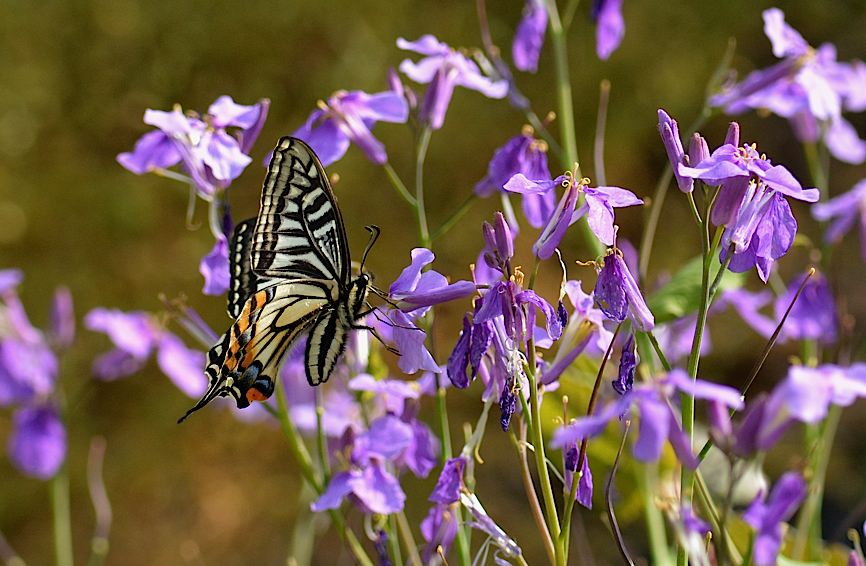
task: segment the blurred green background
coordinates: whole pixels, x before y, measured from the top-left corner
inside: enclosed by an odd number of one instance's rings
[[[145,108],[170,109],[174,103],[203,111],[218,95],[229,94],[242,104],[270,97],[270,114],[246,172],[234,183],[230,196],[237,219],[255,215],[263,173],[261,162],[279,136],[295,131],[320,99],[339,89],[385,90],[387,70],[409,55],[396,49],[395,40],[430,33],[455,46],[480,45],[475,2],[374,0],[299,2],[76,0],[4,0],[0,5],[0,267],[21,267],[27,276],[20,293],[36,326],[45,324],[51,294],[58,283],[71,287],[79,319],[94,306],[159,311],[158,294],[184,295],[216,329],[227,325],[222,299],[202,297],[198,261],[213,243],[208,230],[186,228],[187,190],[174,180],[130,174],[114,161],[150,128],[140,122]],[[79,328],[76,346],[62,361],[62,384],[68,398],[73,525],[78,562],[87,557],[93,517],[85,479],[87,445],[94,434],[107,438],[105,478],[115,512],[108,564],[284,564],[292,542],[300,485],[278,428],[264,424],[244,424],[221,411],[204,411],[180,428],[174,421],[191,403],[151,364],[139,375],[114,383],[95,383],[90,376],[91,359],[108,348],[107,338]],[[738,41],[733,66],[742,73],[775,62],[762,29],[761,10],[774,4],[763,2],[625,1],[626,39],[607,64],[597,61],[588,1],[580,4],[569,40],[579,148],[585,174],[595,174],[591,156],[600,80],[612,81],[605,159],[608,181],[648,198],[666,161],[656,128],[656,109],[663,106],[685,126],[698,114],[707,81],[733,35]],[[427,163],[428,210],[434,226],[458,206],[484,173],[493,150],[519,131],[525,119],[504,101],[491,101],[474,92],[457,90],[443,128],[434,134]],[[356,257],[367,238],[362,226],[377,223],[384,234],[367,263],[384,288],[406,263],[416,235],[407,208],[396,197],[383,172],[354,148],[328,171],[341,175],[336,189]],[[31,565],[52,562],[49,485],[23,476],[0,457],[0,530]],[[489,511],[524,548],[533,564],[541,556],[507,438],[491,429],[479,475],[480,495]],[[777,4],[811,44],[834,41],[842,61],[866,56],[866,10],[861,4],[796,1]],[[845,416],[828,481],[831,527],[866,496],[862,406]],[[714,350],[703,367],[706,375],[739,384],[757,356],[763,341],[731,314],[712,321]],[[666,206],[654,253],[649,281],[675,268],[699,249],[687,209],[675,190]],[[463,279],[481,244],[479,224],[498,207],[493,199],[477,203],[465,220],[436,244],[436,270]],[[808,173],[799,147],[782,118],[741,116],[743,141],[754,140],[776,162],[785,164],[806,184]],[[841,303],[859,321],[864,313],[864,271],[856,237],[849,237],[838,250],[831,274]],[[556,108],[551,52],[546,44],[537,76],[520,74],[518,81],[540,115]],[[489,2],[490,31],[507,58],[523,1]],[[374,133],[386,143],[393,166],[408,180],[412,175],[411,136],[403,127],[380,123]],[[601,564],[611,557],[600,506],[581,515]],[[480,410],[477,389],[452,394],[454,434]],[[407,478],[404,486],[417,503],[407,510],[414,522],[425,515],[431,482]],[[865,175],[865,168],[832,164],[831,194],[839,194]],[[622,236],[637,242],[643,227],[643,211],[629,210],[617,214]],[[774,352],[758,385],[767,389],[782,375],[790,348]],[[317,564],[349,560],[330,537],[315,546]],[[807,267],[810,258],[798,249],[781,262],[785,278]],[[722,116],[702,128],[712,147],[722,140],[727,122]],[[792,205],[805,235],[820,235],[803,205]],[[565,243],[568,259],[591,259],[573,234]],[[465,304],[444,307],[442,328],[453,328]],[[626,537],[641,549],[642,525],[626,526]],[[453,331],[438,338],[442,362],[456,337]],[[10,426],[9,411],[0,411],[0,441],[5,443]],[[767,466],[773,471],[799,463],[782,455]],[[572,268],[571,277],[595,281],[591,270]],[[554,291],[559,277],[551,270],[543,285]],[[850,118],[866,136],[863,116]],[[520,235],[524,250],[531,245],[533,234]],[[607,471],[598,469],[595,484],[599,490]],[[206,223],[204,207],[198,206],[196,222]]]

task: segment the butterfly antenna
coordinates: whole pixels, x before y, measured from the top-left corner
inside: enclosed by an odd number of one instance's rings
[[[393,328],[397,328],[407,330],[418,331],[423,332],[423,330],[417,327],[411,326],[407,326],[398,324],[385,314],[383,318],[378,309],[374,309],[372,313],[379,321],[388,325]]]
[[[395,309],[400,309],[399,305],[389,298],[389,294],[373,285],[369,285],[369,290],[379,297],[388,304]]]
[[[378,239],[381,231],[379,227],[375,225],[368,225],[364,227],[370,233],[370,237],[363,253],[361,262],[360,266],[360,270],[362,273],[368,255],[373,246]]]

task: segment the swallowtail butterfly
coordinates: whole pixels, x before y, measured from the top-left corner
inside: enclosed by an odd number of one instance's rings
[[[239,223],[235,229],[230,244],[231,283],[228,298],[228,313],[235,321],[209,353],[205,372],[209,379],[209,388],[199,402],[181,418],[180,422],[219,396],[232,396],[240,409],[271,397],[281,362],[289,348],[304,333],[309,333],[305,354],[306,376],[311,385],[319,385],[327,380],[344,350],[348,333],[365,313],[363,309],[370,284],[370,276],[362,271],[353,280],[347,239],[340,211],[321,162],[307,144],[295,138],[282,137],[274,149],[263,187],[258,217]],[[369,227],[375,239],[379,228]]]

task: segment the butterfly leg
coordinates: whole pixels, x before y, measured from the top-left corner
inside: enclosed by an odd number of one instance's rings
[[[385,349],[394,354],[399,356],[400,354],[399,350],[392,346],[388,345],[375,329],[372,327],[364,325],[352,325],[352,328],[356,330],[366,330],[370,332],[385,348]]]

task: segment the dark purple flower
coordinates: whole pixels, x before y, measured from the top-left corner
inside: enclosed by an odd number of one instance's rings
[[[263,100],[252,106],[237,105],[229,96],[222,96],[213,103],[205,116],[185,115],[178,106],[169,112],[148,109],[144,116],[144,123],[157,127],[158,131],[148,133],[138,140],[132,152],[118,154],[117,161],[135,174],[142,174],[171,167],[181,162],[185,173],[189,175],[192,183],[203,198],[210,199],[215,192],[229,186],[252,160],[247,154],[260,131],[268,110],[269,101]],[[232,128],[234,135],[228,133],[227,128]]]
[[[439,41],[433,35],[424,35],[414,43],[398,37],[397,44],[399,48],[424,55],[422,59],[416,63],[406,58],[399,66],[400,71],[416,82],[430,85],[421,106],[421,119],[433,129],[441,128],[454,88],[460,86],[480,92],[489,98],[502,98],[507,95],[509,87],[508,82],[503,80],[492,80],[481,72],[477,64],[458,51]]]
[[[226,293],[229,287],[230,276],[229,271],[228,246],[227,241],[225,237],[218,237],[211,251],[203,257],[199,265],[199,270],[205,280],[204,286],[202,292],[206,295],[222,295]]]
[[[622,257],[615,251],[605,257],[604,266],[600,269],[594,292],[595,300],[602,312],[612,320],[619,323],[625,320],[626,316],[630,316],[637,329],[645,332],[651,330],[654,326],[654,317],[647,306],[637,285]]]
[[[463,484],[463,474],[467,459],[461,456],[446,461],[441,472],[433,491],[427,500],[435,503],[446,504],[450,504],[459,501],[461,488]]]
[[[816,203],[812,208],[812,215],[818,220],[824,222],[831,222],[825,233],[825,241],[830,242],[837,242],[841,240],[843,235],[859,220],[860,228],[861,256],[866,262],[866,178],[855,184],[850,191],[822,203]]]
[[[602,60],[607,60],[614,51],[619,47],[625,32],[625,26],[622,14],[622,0],[594,0],[592,8],[593,19],[596,23],[596,49],[598,57]]]
[[[618,394],[623,395],[632,389],[634,384],[634,377],[637,364],[636,350],[635,346],[634,335],[630,333],[622,348],[617,378],[612,383],[614,389]]]
[[[575,493],[575,500],[587,509],[592,509],[593,481],[592,475],[587,456],[585,456],[583,460],[582,470],[579,479],[578,487]],[[577,443],[573,443],[563,450],[564,458],[564,480],[565,478],[564,490],[566,494],[570,493],[576,472],[577,474],[579,453]]]
[[[66,431],[55,409],[49,406],[31,406],[18,409],[14,415],[13,432],[9,440],[9,454],[11,460],[19,470],[28,475],[45,480],[54,476],[64,461],[66,453]]]
[[[763,11],[765,33],[772,43],[773,53],[783,60],[769,68],[752,72],[740,83],[730,86],[710,99],[711,105],[724,108],[727,113],[738,113],[750,109],[768,110],[789,120],[794,127],[794,133],[804,142],[817,142],[823,134],[824,143],[836,158],[851,163],[861,163],[866,157],[866,142],[860,139],[853,127],[842,116],[842,110],[859,111],[866,109],[863,93],[866,88],[866,76],[862,62],[841,63],[836,60],[836,48],[830,44],[823,44],[817,50],[810,47],[798,32],[785,23],[783,11],[774,8]]]
[[[743,515],[743,520],[753,527],[756,532],[753,548],[752,558],[756,566],[770,566],[777,563],[777,559],[781,545],[783,532],[781,524],[791,518],[807,494],[807,484],[799,474],[792,472],[786,472],[774,485],[769,496],[765,500],[765,494],[760,495],[749,507]]]
[[[385,515],[402,511],[406,497],[397,479],[378,462],[374,460],[367,467],[338,473],[333,476],[326,489],[318,499],[311,504],[311,509],[316,512],[339,508],[342,501],[345,497],[352,495],[362,511],[366,513],[375,513]]]
[[[360,91],[338,91],[311,113],[305,124],[295,131],[292,135],[306,141],[314,150],[325,167],[342,158],[351,143],[357,145],[372,162],[381,165],[388,161],[387,154],[382,143],[372,135],[371,129],[376,122],[380,121],[396,123],[405,123],[408,118],[408,103],[401,93],[392,91],[370,94]]]
[[[544,4],[544,0],[526,0],[521,21],[518,25],[512,45],[512,54],[515,67],[521,71],[536,72],[540,54],[544,41],[548,20],[547,10]]]
[[[376,534],[376,538],[374,541],[374,546],[379,562],[379,566],[392,566],[393,564],[389,556],[388,549],[388,537],[385,531],[381,529],[379,529]]]
[[[475,185],[475,193],[484,198],[498,191],[503,191],[506,183],[515,175],[519,173],[530,179],[550,180],[547,156],[547,143],[534,137],[534,130],[529,126],[525,126],[520,135],[513,137],[504,145],[496,150],[489,164],[486,176]],[[524,215],[531,226],[539,229],[548,220],[555,206],[556,198],[553,190],[538,194],[522,194],[522,206]]]
[[[516,386],[513,374],[509,373],[506,377],[503,389],[500,393],[499,405],[500,413],[500,426],[503,432],[508,432],[511,419],[517,407],[517,397],[515,388]]]

